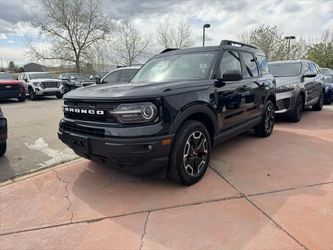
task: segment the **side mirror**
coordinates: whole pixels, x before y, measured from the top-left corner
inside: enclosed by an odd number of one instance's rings
[[[26,78],[23,80],[26,82],[28,82],[28,79]]]
[[[304,78],[307,77],[309,78],[316,77],[317,74],[313,72],[309,71],[308,71],[304,73],[303,76]]]
[[[222,80],[224,79],[216,79],[214,85],[216,88],[220,88],[226,85],[226,83]]]
[[[241,72],[236,70],[234,71],[228,71],[224,73],[222,77],[223,81],[239,81],[243,79],[243,76]]]

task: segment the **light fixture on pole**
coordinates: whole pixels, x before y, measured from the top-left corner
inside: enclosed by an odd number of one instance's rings
[[[210,28],[210,24],[204,24],[203,27],[203,48],[205,45],[205,30],[206,28]]]
[[[290,59],[290,40],[295,39],[295,36],[287,36],[283,38],[287,40],[288,40],[288,59]]]

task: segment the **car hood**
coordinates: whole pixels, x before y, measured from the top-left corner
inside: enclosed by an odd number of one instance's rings
[[[276,87],[278,87],[289,84],[296,84],[300,82],[300,80],[299,76],[294,76],[290,77],[275,77],[276,83]]]
[[[59,80],[50,78],[50,79],[43,78],[41,79],[35,79],[29,81],[31,82],[61,82]]]
[[[0,80],[0,84],[18,84],[22,83],[22,81],[16,80]]]
[[[130,83],[108,84],[104,84],[94,85],[77,89],[66,94],[64,98],[71,99],[124,99],[158,97],[174,93],[179,93],[183,91],[195,91],[204,88],[208,88],[209,84],[213,84],[213,80],[204,80],[202,81],[181,81],[173,82],[157,83],[153,84],[149,83]]]

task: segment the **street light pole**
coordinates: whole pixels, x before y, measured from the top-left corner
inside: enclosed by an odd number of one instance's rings
[[[290,40],[295,39],[295,36],[286,36],[284,39],[288,40],[288,53],[287,58],[289,61],[290,57]]]
[[[210,28],[210,24],[204,24],[203,27],[203,48],[205,45],[205,30],[206,28]]]

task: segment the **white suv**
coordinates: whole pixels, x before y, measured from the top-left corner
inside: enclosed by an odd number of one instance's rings
[[[22,73],[18,76],[18,80],[22,80],[26,82],[27,84],[25,85],[26,91],[29,95],[31,100],[35,100],[40,96],[49,96],[54,95],[59,99],[61,99],[63,95],[63,88],[62,83],[59,79],[54,79],[49,73],[45,72],[24,72],[26,73]]]

